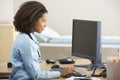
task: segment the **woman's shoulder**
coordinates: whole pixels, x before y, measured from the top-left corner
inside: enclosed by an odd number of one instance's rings
[[[29,38],[27,34],[23,33],[19,33],[17,37],[16,38],[17,41],[21,41],[22,39],[22,41],[28,39]]]
[[[20,45],[28,44],[28,46],[31,42],[31,41],[28,35],[24,33],[19,33],[15,40],[15,44],[20,44],[18,45],[22,44]]]

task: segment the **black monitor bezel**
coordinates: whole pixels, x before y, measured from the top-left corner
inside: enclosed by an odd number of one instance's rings
[[[101,62],[101,21],[85,20],[75,19],[73,19],[73,27],[72,31],[73,29],[72,34],[72,56],[74,56],[87,59],[96,61],[97,62]],[[97,24],[97,39],[96,43],[97,41],[96,46],[96,52],[94,57],[92,56],[82,55],[78,53],[74,53],[73,51],[74,47],[74,21],[83,21],[96,22]]]

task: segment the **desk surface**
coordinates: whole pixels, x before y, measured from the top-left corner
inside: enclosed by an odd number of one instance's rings
[[[11,68],[7,68],[7,64],[5,63],[0,63],[0,74],[10,74],[10,73],[12,69]],[[47,64],[43,61],[41,65],[41,68],[46,70],[50,70],[50,69],[53,64]],[[90,61],[83,59],[76,59],[75,62],[76,60],[75,64],[84,64],[88,63],[89,65]],[[73,64],[60,64],[60,66],[66,67],[70,67],[71,66],[72,68]],[[90,76],[92,72],[93,71],[88,71],[84,68],[80,68],[85,71],[88,76]],[[51,79],[54,80],[65,80],[65,78],[59,78],[57,79]],[[106,78],[104,78],[100,77],[101,80],[106,80]],[[56,64],[59,64],[57,61]],[[101,71],[96,71],[99,72]]]

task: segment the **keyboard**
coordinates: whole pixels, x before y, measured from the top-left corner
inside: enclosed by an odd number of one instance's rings
[[[76,73],[79,74],[83,77],[86,76],[86,73],[82,70],[80,68],[76,68],[74,69],[78,72]]]
[[[67,74],[67,75],[63,77],[68,78],[72,76],[77,77],[85,77],[86,75],[86,73],[82,70],[79,68],[75,68],[76,72],[76,74],[74,73]],[[65,69],[65,67],[62,67],[58,68],[53,68],[50,70],[55,71],[60,71],[64,69]]]
[[[92,77],[72,77],[65,79],[66,80],[102,80],[100,78]]]
[[[65,79],[66,80],[102,80],[100,78],[92,77],[72,77]]]

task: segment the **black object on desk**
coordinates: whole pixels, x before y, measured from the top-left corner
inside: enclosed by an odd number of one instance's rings
[[[8,68],[12,68],[12,63],[10,62],[8,62],[7,65]]]
[[[48,64],[52,63],[50,64],[55,64],[56,61],[59,61],[60,64],[72,64],[76,62],[71,58],[63,58],[61,59],[56,60],[52,59],[46,59],[46,63]]]
[[[52,69],[56,68],[60,68],[60,66],[58,65],[54,65],[50,68]]]
[[[76,62],[72,59],[70,58],[66,58],[64,59],[60,59],[58,60],[60,64],[72,64]]]

